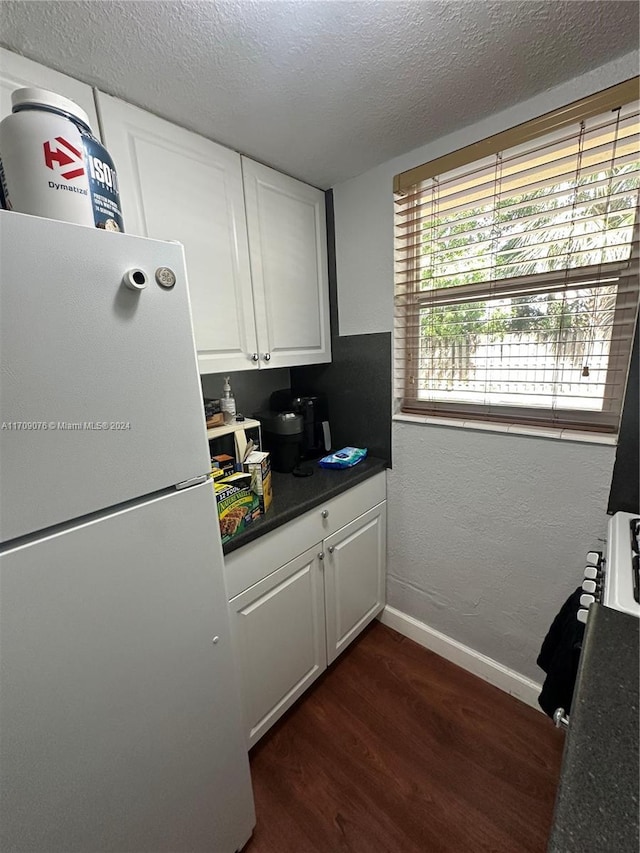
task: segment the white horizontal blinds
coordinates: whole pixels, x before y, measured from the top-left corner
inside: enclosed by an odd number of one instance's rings
[[[639,106],[636,101],[419,183],[396,195],[395,386],[403,410],[616,431],[618,424],[637,309],[638,273],[638,195],[640,184]]]

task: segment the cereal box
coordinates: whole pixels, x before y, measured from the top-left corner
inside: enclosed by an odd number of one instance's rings
[[[227,454],[219,454],[211,457],[212,470],[215,468],[219,468],[224,472],[225,476],[231,475],[235,470],[235,458]]]
[[[259,497],[261,512],[265,513],[271,504],[272,497],[271,469],[269,452],[252,451],[245,460],[243,464],[244,469],[251,474],[251,488]]]
[[[235,474],[230,477],[216,480],[214,484],[222,542],[223,545],[235,536],[240,533],[260,515],[260,506],[258,497],[252,490],[250,486],[250,477],[246,474]]]

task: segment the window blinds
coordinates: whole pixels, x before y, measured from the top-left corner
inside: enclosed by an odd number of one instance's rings
[[[639,121],[638,102],[634,101],[586,118],[449,171],[429,177],[396,193],[394,354],[396,394],[404,411],[615,432],[618,427],[637,310],[638,292],[638,192],[640,185]]]

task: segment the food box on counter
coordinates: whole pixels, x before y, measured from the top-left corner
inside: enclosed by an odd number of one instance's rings
[[[264,514],[271,504],[272,498],[272,483],[270,457],[268,452],[252,451],[242,464],[245,471],[251,474],[251,488],[258,495],[261,510]]]
[[[222,469],[224,476],[228,476],[234,473],[235,469],[235,461],[234,457],[228,454],[219,454],[211,457],[212,471],[217,468]]]
[[[251,479],[249,474],[237,473],[229,477],[217,479],[214,483],[214,487],[222,541],[223,545],[248,527],[261,513],[259,498],[251,488]]]
[[[204,408],[206,424],[208,429],[224,425],[224,415],[221,409],[221,404],[219,399],[212,399],[204,398]]]
[[[221,407],[221,403],[219,399],[205,398],[204,403],[205,418],[209,418],[222,411]]]

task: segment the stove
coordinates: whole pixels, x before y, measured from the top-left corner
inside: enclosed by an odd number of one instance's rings
[[[640,513],[618,512],[610,518],[608,525],[606,552],[591,551],[587,555],[587,565],[584,571],[583,592],[580,600],[581,608],[577,614],[579,621],[586,622],[590,605],[595,601],[613,609],[619,610],[640,618]]]

